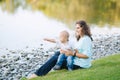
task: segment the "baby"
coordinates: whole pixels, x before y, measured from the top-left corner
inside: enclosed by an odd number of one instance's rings
[[[57,43],[59,45],[60,49],[66,50],[67,49],[72,49],[73,51],[73,47],[72,42],[69,41],[69,33],[66,31],[62,31],[61,33],[60,31],[59,40],[51,39],[46,38],[43,40],[48,41],[53,43]],[[63,60],[65,60],[66,58],[67,63],[67,67],[70,72],[73,68],[73,56],[67,56],[63,53],[62,52],[59,56],[56,64],[53,68],[53,70],[57,70],[61,69],[62,63],[63,65]]]

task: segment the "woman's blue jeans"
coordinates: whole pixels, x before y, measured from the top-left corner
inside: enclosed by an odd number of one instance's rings
[[[58,50],[57,52],[55,52],[54,56],[53,56],[43,65],[34,73],[38,76],[43,76],[47,74],[55,65],[57,61],[58,57],[60,53]],[[63,66],[62,64],[61,68],[68,68],[66,66],[67,62],[65,61],[63,61]],[[73,69],[75,69],[82,68],[80,66],[73,65]]]
[[[35,72],[36,75],[41,76],[46,75],[55,65],[57,61],[58,57],[60,53],[58,50],[57,52],[55,52],[54,56],[53,56],[43,65]]]

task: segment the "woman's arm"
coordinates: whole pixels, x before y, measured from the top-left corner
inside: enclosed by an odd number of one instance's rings
[[[86,58],[87,59],[89,57],[81,53],[76,53],[76,57],[81,58]]]
[[[49,42],[56,43],[56,41],[57,40],[53,39],[44,38],[44,40]]]
[[[86,58],[87,60],[88,56],[78,52],[78,50],[73,51],[71,50],[62,50],[61,48],[60,52],[66,54],[64,55],[71,56],[69,55],[74,56],[75,56],[79,58]]]
[[[75,51],[74,55],[78,57],[79,58],[88,58],[88,56],[82,53],[79,53],[79,52],[76,48]]]

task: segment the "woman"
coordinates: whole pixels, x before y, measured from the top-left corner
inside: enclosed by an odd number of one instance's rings
[[[70,50],[62,50],[61,48],[60,52],[56,52],[54,56],[53,56],[42,66],[34,73],[36,74],[31,75],[30,79],[31,78],[35,78],[34,77],[46,75],[55,65],[57,61],[58,57],[60,53],[64,53],[66,55],[70,56],[74,56],[73,63],[73,67],[74,71],[76,69],[85,68],[89,68],[91,67],[91,63],[92,47],[92,39],[90,29],[86,22],[81,20],[82,21],[77,21],[76,24],[76,28],[75,26],[76,32],[75,30],[76,34],[76,38],[75,49],[74,51]],[[63,63],[62,67],[66,67],[66,61],[64,61],[64,65]]]

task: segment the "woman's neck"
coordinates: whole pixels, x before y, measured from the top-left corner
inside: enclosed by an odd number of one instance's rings
[[[80,36],[81,38],[84,37],[84,34],[81,34]]]
[[[81,38],[85,36],[86,35],[79,35],[81,36],[77,37],[77,41],[79,41]]]

